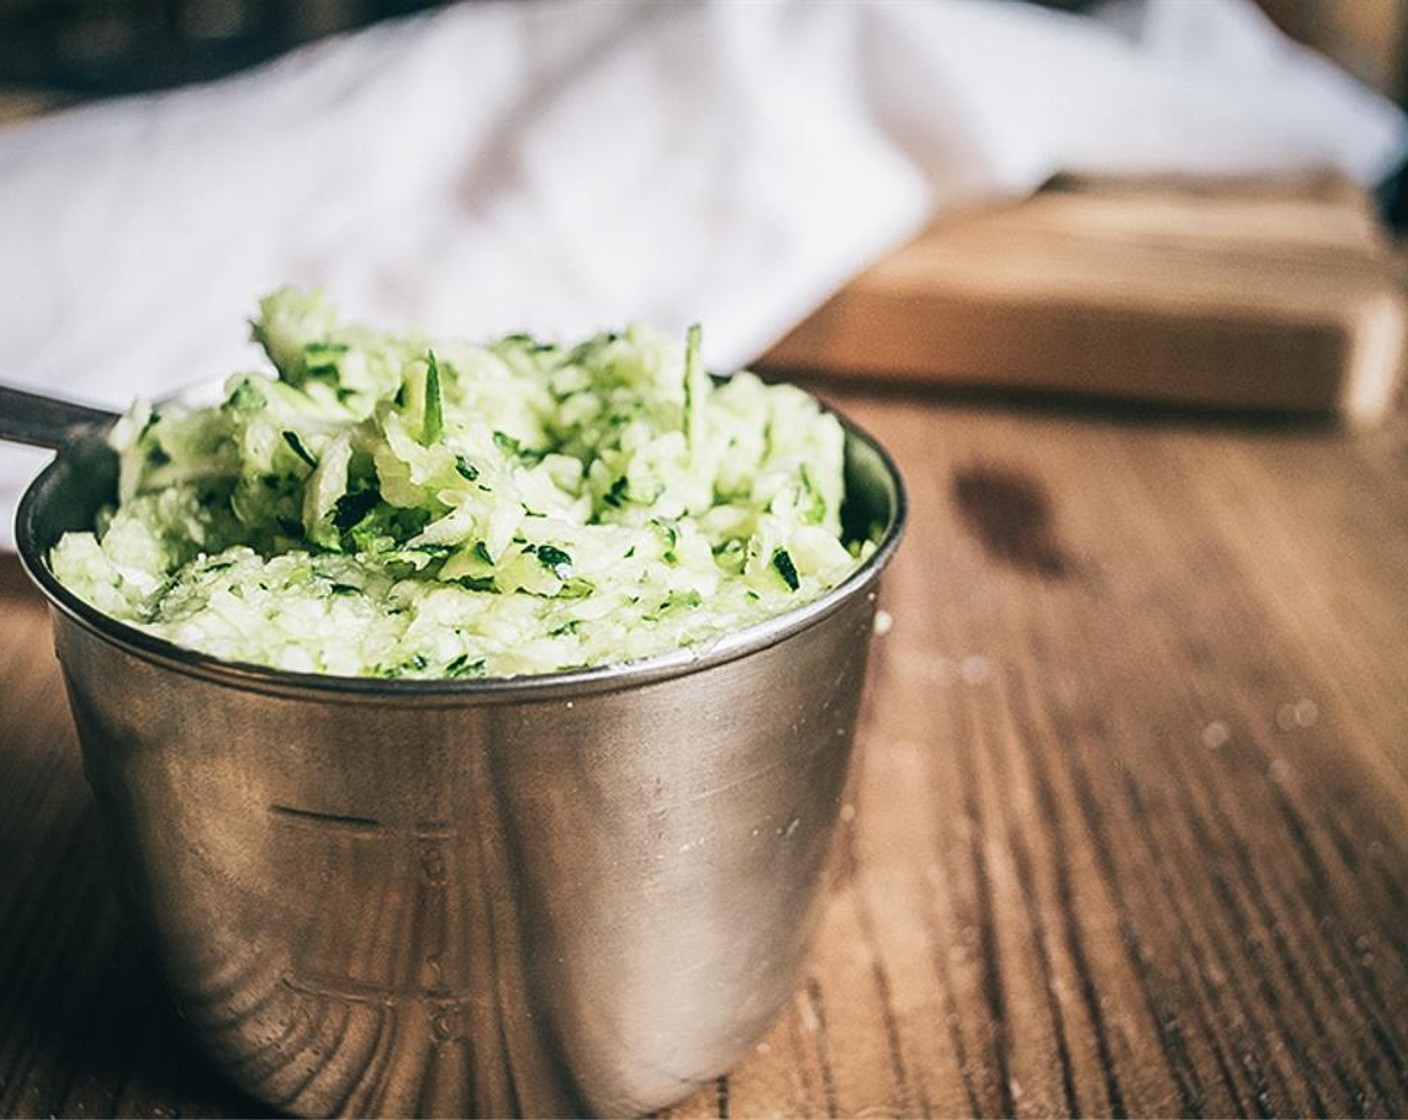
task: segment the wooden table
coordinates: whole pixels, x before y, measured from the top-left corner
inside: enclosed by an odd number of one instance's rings
[[[908,479],[913,520],[885,592],[893,627],[878,643],[828,913],[795,1000],[753,1056],[671,1115],[1405,1114],[1408,1097],[1408,424],[1355,435],[1309,426],[833,387],[826,394],[894,449]],[[0,559],[0,1114],[244,1115],[258,1112],[184,1047],[114,907],[41,604],[11,558]]]

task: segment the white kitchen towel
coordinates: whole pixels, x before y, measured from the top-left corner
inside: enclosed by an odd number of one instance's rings
[[[255,364],[244,321],[259,294],[285,282],[323,285],[350,315],[467,336],[523,328],[563,337],[637,319],[675,328],[701,320],[709,364],[729,369],[752,358],[860,268],[948,207],[1031,191],[1053,173],[1247,175],[1334,168],[1366,184],[1389,174],[1405,156],[1405,121],[1393,106],[1279,35],[1248,0],[1126,0],[1084,17],[992,0],[720,3],[476,3],[318,43],[259,69],[211,85],[87,106],[0,132],[0,379],[115,407]],[[0,544],[8,540],[16,494],[44,456],[8,448],[0,453]]]

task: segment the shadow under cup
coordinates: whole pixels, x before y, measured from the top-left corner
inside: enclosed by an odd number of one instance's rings
[[[21,557],[52,605],[57,648],[123,906],[150,950],[188,1027],[229,1078],[270,1105],[304,1115],[636,1114],[664,1106],[728,1070],[761,1038],[792,994],[815,922],[849,765],[880,577],[902,534],[905,495],[895,465],[870,438],[847,422],[847,528],[873,534],[878,549],[845,583],[814,602],[702,648],[620,666],[493,681],[412,681],[322,677],[233,664],[181,649],[100,615],[55,581],[44,559],[64,530],[88,527],[114,487],[111,456],[95,436],[67,447],[24,495],[17,520]]]

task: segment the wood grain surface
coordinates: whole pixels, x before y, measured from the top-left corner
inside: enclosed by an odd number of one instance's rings
[[[1301,426],[1237,426],[1197,417],[1066,410],[843,388],[828,395],[896,452],[909,484],[912,524],[884,594],[893,629],[879,639],[826,920],[793,1003],[749,1060],[671,1111],[673,1116],[1096,1115],[1401,1115],[1408,1111],[1408,437],[1403,423],[1360,436]],[[115,909],[41,605],[10,557],[0,559],[0,1112],[8,1116],[257,1115],[185,1046]]]

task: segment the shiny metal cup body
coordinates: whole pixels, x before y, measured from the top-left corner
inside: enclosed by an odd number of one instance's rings
[[[310,676],[226,663],[178,648],[99,615],[56,582],[43,559],[63,530],[87,526],[112,489],[111,464],[95,438],[68,447],[26,493],[17,523],[23,561],[53,604],[57,648],[120,895],[192,1032],[229,1078],[273,1106],[304,1115],[436,1114],[553,1115],[642,1113],[666,1104],[726,1071],[764,1035],[793,990],[818,913],[854,736],[879,577],[901,534],[904,495],[892,462],[866,437],[848,425],[848,523],[880,530],[880,548],[845,584],[814,603],[699,650],[617,667],[515,679],[465,682],[385,681]]]

